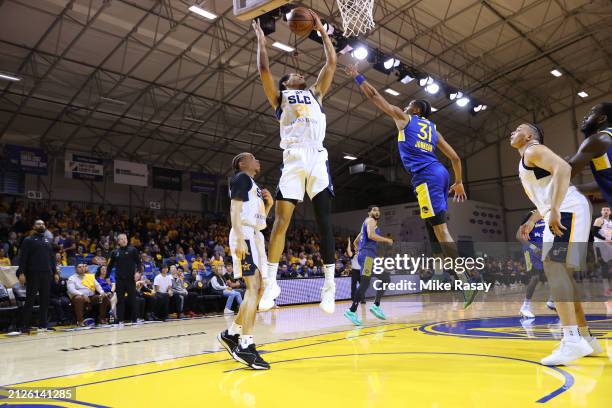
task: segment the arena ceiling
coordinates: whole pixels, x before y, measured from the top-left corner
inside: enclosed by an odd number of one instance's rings
[[[66,150],[92,152],[106,158],[121,158],[176,168],[208,171],[227,175],[231,156],[243,150],[253,151],[262,161],[267,183],[274,183],[282,157],[278,142],[278,125],[262,91],[256,67],[256,41],[249,24],[233,17],[231,0],[207,0],[202,6],[221,16],[212,22],[187,11],[193,0],[0,0],[0,71],[22,77],[20,82],[0,81],[0,142],[40,145],[52,153],[61,154]],[[428,98],[439,111],[431,118],[464,159],[507,136],[509,128],[521,119],[541,120],[569,109],[579,100],[577,92],[584,89],[593,99],[610,93],[612,86],[612,2],[604,0],[375,0],[375,29],[364,38],[366,42],[488,105],[488,109],[474,116],[447,99],[443,92],[430,96],[414,81],[404,84],[362,62],[361,69],[380,91],[391,87],[401,94],[396,97],[385,94],[392,103],[403,106],[416,97]],[[394,123],[374,110],[339,66],[332,88],[324,103],[328,118],[327,144],[337,187],[350,182],[344,153],[351,153],[373,166],[397,166]],[[272,39],[297,47],[299,56],[269,47],[273,74],[300,71],[312,82],[325,62],[321,44],[309,39],[297,39],[279,22]],[[297,1],[314,10],[340,28],[340,14],[334,0]],[[339,58],[340,66],[355,61],[349,54]],[[555,68],[564,74],[558,79],[549,73]]]

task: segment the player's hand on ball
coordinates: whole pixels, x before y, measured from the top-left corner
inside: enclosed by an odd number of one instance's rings
[[[262,30],[260,24],[259,19],[255,19],[252,21],[252,25],[258,40],[262,41],[262,39],[265,43],[265,35]]]
[[[268,208],[272,207],[274,201],[271,194],[268,189],[264,189],[260,192],[262,193],[262,197]]]
[[[347,75],[354,78],[358,75],[359,75],[359,73],[357,69],[357,65],[355,64],[351,64],[347,66],[346,66],[344,70]]]
[[[322,23],[317,13],[312,10],[308,9],[311,14],[314,20],[315,25],[315,29],[318,31],[322,34],[325,32],[325,28]]]
[[[551,210],[550,214],[549,225],[550,230],[557,236],[563,236],[564,232],[567,228],[563,226],[561,222],[561,216],[559,211],[557,210]]]
[[[467,198],[464,187],[462,183],[456,183],[451,186],[449,193],[450,192],[454,192],[454,194],[453,201],[458,202],[462,202],[466,200]]]
[[[239,239],[237,243],[237,246],[235,252],[239,259],[243,260],[248,253],[249,255],[248,248],[248,247],[244,239]]]

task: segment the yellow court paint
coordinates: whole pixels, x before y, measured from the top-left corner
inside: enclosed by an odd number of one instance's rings
[[[77,387],[77,400],[98,406],[125,407],[203,407],[346,407],[410,406],[415,407],[609,407],[612,393],[612,365],[608,356],[584,358],[571,367],[549,368],[538,364],[539,359],[548,354],[555,345],[555,339],[537,340],[538,333],[550,335],[549,324],[534,325],[531,332],[536,338],[528,338],[524,329],[508,327],[479,328],[478,318],[426,324],[393,323],[264,344],[259,347],[272,365],[271,371],[252,371],[230,359],[224,351],[87,373],[22,384],[19,386]],[[612,338],[608,329],[611,320],[604,316],[595,320],[601,337]],[[53,406],[86,406],[59,402],[46,401]],[[487,322],[505,324],[505,316]],[[610,355],[610,339],[601,341]]]

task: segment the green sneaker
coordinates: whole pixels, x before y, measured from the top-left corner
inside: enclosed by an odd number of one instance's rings
[[[475,298],[478,292],[477,290],[465,290],[463,291],[464,299],[464,309],[466,309],[471,305]]]
[[[355,312],[353,312],[349,309],[344,312],[344,316],[348,318],[353,324],[358,326],[362,325],[362,321],[360,320]]]
[[[369,309],[372,314],[379,319],[384,320],[386,320],[386,317],[380,307],[374,304],[372,305],[371,305]]]

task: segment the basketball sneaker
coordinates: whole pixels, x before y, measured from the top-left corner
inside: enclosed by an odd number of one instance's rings
[[[336,286],[334,281],[326,281],[321,290],[321,301],[319,306],[321,310],[322,310],[326,313],[330,314],[334,313],[335,309],[335,292]]]
[[[465,290],[463,291],[464,301],[464,309],[466,309],[471,305],[475,298],[478,292],[477,290]]]
[[[258,306],[258,311],[268,311],[272,309],[275,305],[275,300],[280,294],[281,290],[277,282],[267,281],[264,290]]]
[[[535,317],[535,316],[532,312],[528,306],[523,305],[520,310],[520,314],[524,317],[530,319],[536,318]]]
[[[580,337],[580,340],[576,342],[570,342],[563,339],[559,347],[552,352],[552,354],[540,360],[542,365],[551,366],[566,365],[575,360],[593,353],[593,348],[584,338]]]
[[[595,356],[601,354],[604,350],[595,337],[591,337],[588,341],[589,345],[592,347],[593,351],[588,355],[591,356]]]
[[[248,366],[253,369],[258,370],[266,370],[270,369],[270,364],[268,363],[261,357],[256,349],[255,344],[250,344],[247,348],[243,348],[239,343],[238,346],[234,349],[232,354],[235,359],[240,362]]]
[[[344,312],[344,316],[350,320],[353,324],[358,326],[362,325],[362,321],[360,320],[355,312],[353,312],[349,309]]]
[[[386,317],[383,312],[380,306],[374,304],[372,305],[371,305],[369,309],[372,314],[379,319],[384,320],[386,320]]]
[[[549,308],[551,310],[556,311],[556,307],[554,301],[550,300],[549,299],[546,303],[547,308]]]
[[[230,355],[234,358],[233,351],[239,344],[239,338],[240,338],[239,334],[231,335],[228,332],[228,330],[225,330],[217,335],[217,339],[221,345],[225,348]]]

